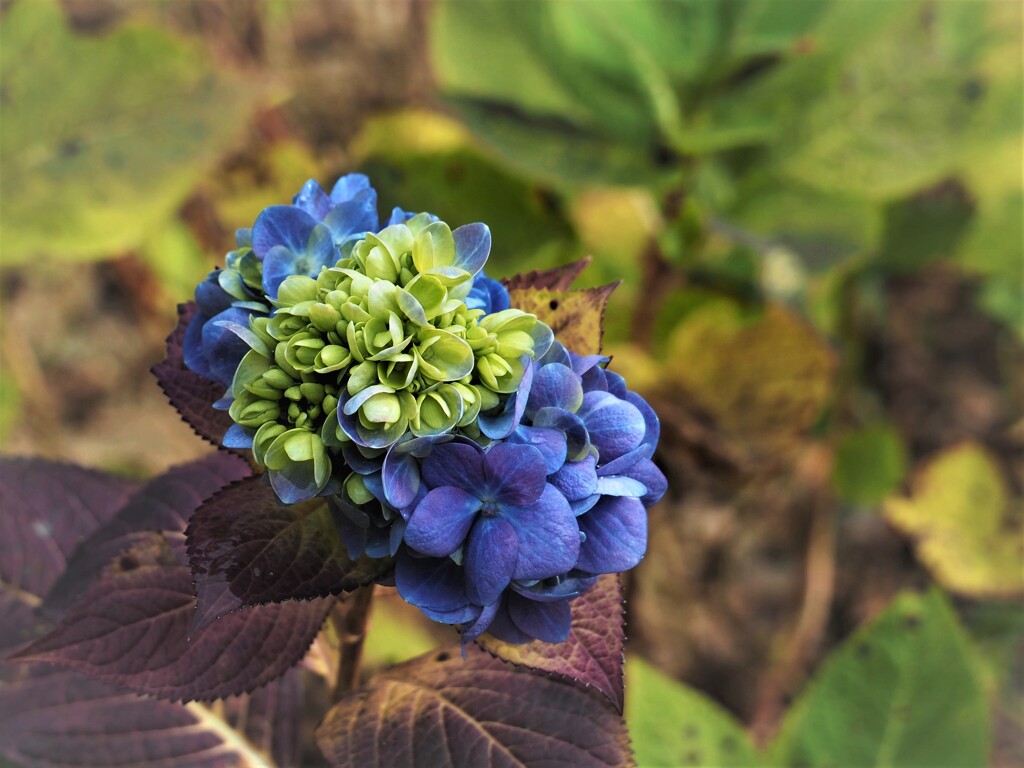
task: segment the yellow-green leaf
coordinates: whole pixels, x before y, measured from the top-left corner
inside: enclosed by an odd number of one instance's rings
[[[4,16],[0,31],[0,90],[3,102],[3,131],[0,135],[0,166],[3,170],[0,212],[4,263],[23,262],[44,253],[65,259],[101,257],[138,246],[176,210],[206,168],[246,122],[247,90],[218,73],[200,52],[154,27],[132,23],[102,37],[81,37],[70,30],[56,1],[16,2]]]
[[[1004,481],[994,461],[980,445],[966,443],[941,453],[927,465],[914,482],[910,498],[892,498],[885,503],[885,514],[892,524],[917,540],[917,554],[939,582],[957,592],[977,597],[1012,597],[1024,594],[1024,506],[1019,498],[1011,499]]]
[[[761,314],[751,317],[732,301],[720,300],[700,307],[677,327],[670,340],[667,358],[669,381],[682,387],[713,415],[724,430],[761,448],[770,449],[786,445],[813,424],[829,396],[835,364],[833,352],[809,326],[790,311],[780,306],[770,304]]]

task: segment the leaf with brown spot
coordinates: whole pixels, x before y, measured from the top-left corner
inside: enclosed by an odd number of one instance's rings
[[[525,289],[537,289],[566,290],[570,288],[572,283],[589,265],[592,261],[592,257],[588,256],[577,261],[547,270],[536,270],[511,276],[501,281],[509,291]]]
[[[633,765],[624,723],[608,702],[562,680],[520,671],[471,645],[464,660],[456,646],[391,669],[372,680],[367,686],[345,697],[331,710],[316,731],[317,743],[332,767],[409,768],[413,766],[495,768],[554,765],[602,768]]]
[[[552,329],[557,340],[574,353],[581,355],[598,354],[601,349],[604,314],[608,300],[619,283],[615,283],[586,289],[560,290],[521,288],[510,291],[511,305],[535,315]]]
[[[498,657],[515,664],[561,677],[587,687],[593,687],[609,699],[620,713],[623,707],[623,667],[624,617],[621,578],[616,574],[606,574],[588,591],[571,602],[572,624],[569,639],[562,643],[548,643],[537,641],[519,645],[506,643],[486,634],[476,640],[484,649]]]

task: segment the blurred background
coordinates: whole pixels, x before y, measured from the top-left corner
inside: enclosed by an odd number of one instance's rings
[[[758,740],[768,738],[822,659],[902,590],[939,586],[957,607],[992,715],[992,764],[1024,764],[1024,231],[1024,20],[1017,0],[720,0],[432,2],[407,0],[14,0],[0,9],[0,452],[47,456],[145,477],[208,451],[167,404],[147,369],[159,359],[176,310],[264,206],[288,201],[308,177],[329,185],[341,172],[365,171],[380,193],[381,209],[430,210],[454,225],[485,220],[495,235],[489,273],[498,276],[594,256],[581,286],[622,280],[606,317],[605,348],[617,370],[654,405],[664,423],[658,461],[671,481],[669,495],[651,513],[650,552],[627,582],[629,651],[731,711]],[[432,642],[398,604],[379,612],[372,663],[384,664]]]

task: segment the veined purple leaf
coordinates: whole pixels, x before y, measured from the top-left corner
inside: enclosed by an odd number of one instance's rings
[[[0,459],[0,612],[0,651],[31,639],[33,633],[34,611],[63,570],[74,548],[98,526],[113,516],[124,504],[136,486],[133,482],[72,465],[38,459],[5,459]]]
[[[271,489],[254,477],[226,488],[208,500],[196,511],[187,531],[189,556],[195,581],[198,602],[194,626],[200,628],[240,607],[328,596],[376,581],[391,570],[391,560],[363,558],[354,561],[349,558],[331,518],[331,513],[323,499],[290,505],[280,503]]]
[[[619,713],[623,710],[624,699],[623,678],[623,651],[624,633],[623,598],[620,577],[616,574],[608,574],[601,577],[593,587],[571,602],[572,622],[569,639],[556,644],[537,641],[520,645],[506,643],[484,634],[476,642],[495,656],[518,665],[568,679],[586,687],[593,687],[609,699]]]
[[[333,767],[400,768],[416,766],[473,766],[481,768],[570,765],[599,767],[633,765],[624,723],[607,702],[561,680],[519,671],[470,645],[464,661],[457,647],[428,655],[392,669],[373,679],[366,687],[345,697],[331,710],[316,731],[317,743]]]
[[[48,768],[156,768],[160,766],[186,766],[193,768],[255,767],[268,765],[268,757],[261,749],[263,742],[250,743],[202,704],[194,703],[185,705],[139,696],[69,671],[35,667],[31,676],[0,688],[0,756],[20,765]]]
[[[219,447],[224,434],[233,423],[227,411],[217,410],[211,406],[225,394],[225,387],[217,382],[209,380],[193,372],[184,365],[183,344],[186,329],[197,309],[197,304],[193,301],[178,306],[178,324],[166,340],[166,359],[151,368],[161,388],[184,421],[200,436]]]
[[[226,722],[244,735],[251,744],[263,754],[270,755],[276,768],[298,768],[300,763],[301,734],[303,717],[303,686],[298,668],[293,668],[276,680],[252,692],[223,700]]]
[[[502,282],[509,291],[520,289],[536,289],[565,290],[569,289],[574,281],[592,261],[592,257],[588,257],[559,267],[546,270],[534,270],[529,272],[517,274],[504,279]]]
[[[329,601],[293,602],[241,610],[196,633],[190,633],[194,604],[191,575],[162,534],[150,534],[146,540],[118,557],[75,604],[52,632],[15,654],[13,660],[51,662],[144,693],[177,700],[212,699],[248,692],[278,677],[300,660],[319,630],[330,607]]]
[[[251,475],[249,464],[237,456],[222,451],[174,468],[150,481],[131,496],[114,517],[82,543],[70,558],[65,572],[50,589],[43,607],[48,616],[57,616],[69,607],[89,586],[97,574],[115,557],[138,542],[141,534],[156,531],[183,532],[190,517],[203,500],[227,484]]]

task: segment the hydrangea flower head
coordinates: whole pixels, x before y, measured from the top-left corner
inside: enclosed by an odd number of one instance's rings
[[[577,355],[554,340],[551,329],[536,317],[513,306],[505,286],[483,273],[491,248],[491,231],[481,222],[453,228],[433,215],[395,209],[383,225],[376,214],[376,193],[364,175],[342,176],[329,194],[311,179],[288,205],[267,207],[237,238],[237,249],[196,288],[197,311],[186,331],[184,357],[190,370],[228,388],[216,407],[227,410],[234,424],[223,437],[225,446],[250,450],[283,504],[323,496],[350,558],[395,558],[395,583],[401,595],[436,621],[460,626],[465,642],[486,631],[509,642],[564,640],[570,630],[570,601],[592,587],[599,575],[633,568],[646,552],[647,510],[666,490],[665,478],[652,461],[660,427],[652,409],[607,367],[607,357]]]

